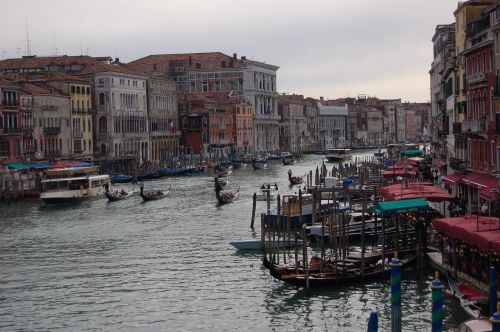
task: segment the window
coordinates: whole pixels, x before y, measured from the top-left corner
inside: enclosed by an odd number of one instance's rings
[[[105,98],[104,93],[100,93],[99,96],[99,105],[105,105]]]
[[[89,95],[90,95],[90,87],[86,87],[86,94]]]
[[[71,93],[74,94],[75,92],[75,86],[72,85],[71,88]]]

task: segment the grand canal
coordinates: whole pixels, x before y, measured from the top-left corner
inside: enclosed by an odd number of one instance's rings
[[[163,178],[158,181],[145,182],[145,189],[172,187],[171,198],[144,204],[138,195],[127,201],[108,203],[106,199],[93,200],[76,206],[58,207],[43,207],[33,201],[0,206],[0,330],[10,331],[27,330],[77,330],[81,331],[104,330],[226,331],[234,330],[323,331],[363,331],[371,310],[379,311],[380,331],[390,330],[390,280],[384,280],[337,289],[312,290],[308,297],[304,290],[275,281],[262,266],[259,254],[241,254],[229,245],[230,241],[259,235],[259,226],[253,234],[250,227],[252,196],[262,182],[277,182],[281,192],[289,192],[286,167],[275,160],[267,170],[255,171],[250,167],[232,172],[230,186],[240,186],[240,198],[234,203],[218,208],[213,190],[213,178],[207,174],[184,177]],[[430,331],[431,311],[429,283],[432,273],[429,269],[419,272],[411,270],[403,270],[403,330]],[[467,317],[454,300],[445,295],[445,328],[456,326]],[[305,156],[293,169],[295,175],[303,174],[321,164],[321,156]],[[260,201],[256,210],[264,212],[266,203]]]

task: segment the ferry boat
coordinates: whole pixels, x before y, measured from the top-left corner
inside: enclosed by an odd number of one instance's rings
[[[342,162],[346,160],[351,160],[352,156],[351,151],[350,149],[341,148],[337,149],[329,149],[326,155],[326,159],[330,162]]]
[[[51,205],[84,200],[93,197],[104,196],[105,192],[105,184],[110,185],[110,175],[97,175],[97,166],[89,167],[72,167],[49,170],[45,171],[46,179],[42,181],[42,192],[40,197],[46,205]]]

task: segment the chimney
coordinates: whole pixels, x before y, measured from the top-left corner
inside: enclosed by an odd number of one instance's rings
[[[114,63],[118,64],[120,62],[118,57],[116,57]]]
[[[324,101],[324,97],[322,95],[320,98],[320,101]]]
[[[192,58],[193,57],[189,56],[189,67],[193,66],[192,65]]]
[[[246,60],[246,56],[241,56],[241,60]]]
[[[233,59],[237,59],[237,53],[233,53]]]

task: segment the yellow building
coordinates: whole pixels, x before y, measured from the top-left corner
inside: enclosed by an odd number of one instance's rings
[[[236,153],[241,155],[253,152],[253,124],[252,105],[244,103],[239,103],[234,106],[235,125],[236,145]]]
[[[57,73],[48,77],[48,84],[60,90],[70,96],[70,108],[71,112],[70,123],[71,140],[70,149],[70,158],[77,160],[91,160],[93,157],[93,135],[92,112],[92,93],[90,83],[86,80],[67,75],[61,73]]]

